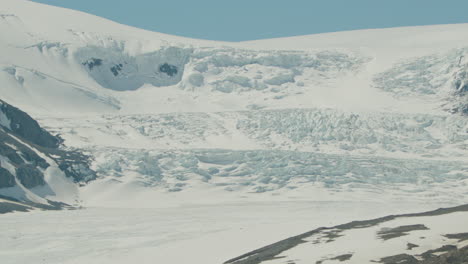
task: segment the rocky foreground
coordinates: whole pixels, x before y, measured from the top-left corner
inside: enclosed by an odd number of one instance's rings
[[[292,237],[253,251],[225,262],[225,264],[236,264],[285,263],[289,264],[312,263],[320,264],[331,263],[382,263],[386,264],[447,263],[468,263],[468,204],[456,207],[440,209],[433,211],[413,214],[393,215],[366,221],[356,221],[332,227],[322,227],[309,232]]]

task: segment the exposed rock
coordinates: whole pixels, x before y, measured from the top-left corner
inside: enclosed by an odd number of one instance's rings
[[[336,226],[331,228],[327,227],[323,227],[292,237],[286,239],[253,251],[232,259],[225,262],[225,264],[258,264],[276,258],[283,252],[296,247],[301,244],[306,243],[305,239],[309,239],[313,236],[322,234],[325,232],[336,229],[345,230],[375,226],[379,224],[401,218],[407,218],[443,215],[456,212],[464,212],[468,211],[468,205],[459,206],[450,208],[443,208],[432,211],[421,213],[397,215],[392,215],[371,220],[361,221],[356,221],[341,225]],[[415,257],[405,254],[403,254],[381,259],[381,261],[388,261],[383,263],[391,263],[406,264],[419,263]],[[468,248],[464,254],[468,255]],[[398,261],[396,262],[390,262],[392,261]]]
[[[412,250],[414,248],[420,247],[418,245],[410,243],[407,243],[407,248],[408,250]]]
[[[60,169],[68,176],[66,177],[70,177],[76,182],[88,182],[96,178],[96,173],[90,169],[90,157],[78,151],[65,151],[58,150],[51,152],[56,156],[55,160]]]
[[[101,66],[103,61],[104,60],[96,58],[93,58],[89,59],[89,60],[82,63],[85,67],[86,65],[90,71],[91,70],[95,67],[97,66]]]
[[[461,249],[452,250],[447,253],[443,254],[439,256],[433,256],[430,258],[420,262],[420,264],[464,264],[468,263],[468,247],[465,247]]]
[[[41,168],[45,169],[49,167],[49,165],[44,159],[37,155],[37,153],[33,151],[28,147],[21,143],[4,131],[0,130],[0,155],[1,155],[9,159],[9,160],[15,167],[19,167],[20,165],[28,163]],[[17,149],[13,149],[12,147],[13,146]]]
[[[447,238],[452,239],[456,239],[460,242],[462,242],[468,240],[468,233],[461,233],[457,234],[448,234],[444,236]]]
[[[8,104],[0,100],[0,110],[7,116],[10,121],[10,129],[14,134],[19,136],[39,146],[50,148],[56,148],[62,142],[60,138],[53,136],[45,130],[40,127],[38,123],[27,114],[19,109]]]
[[[168,75],[172,77],[178,73],[178,68],[176,66],[168,64],[169,63],[164,63],[159,67],[159,71]]]
[[[380,259],[380,263],[389,264],[417,264],[418,262],[418,260],[414,257],[410,255],[406,254],[398,254],[400,255],[391,256]]]
[[[52,135],[39,126],[37,122],[28,115],[20,110],[0,100],[0,111],[3,115],[3,121],[0,126],[0,189],[14,187],[19,183],[27,189],[48,185],[45,180],[44,171],[54,163],[66,176],[72,179],[76,182],[86,182],[95,179],[96,175],[89,167],[89,157],[77,151],[66,151],[59,148],[61,142],[60,138]],[[64,206],[53,201],[48,201],[48,204],[35,204],[30,206],[35,208],[48,209],[59,209]],[[11,211],[11,208],[18,206],[9,204],[11,205],[3,205],[5,211]],[[21,201],[17,201],[25,204],[31,202],[24,196]],[[22,211],[21,207],[18,211]]]
[[[14,176],[7,170],[3,168],[0,167],[0,188],[6,188],[15,186],[16,184]]]
[[[334,242],[335,240],[336,239],[343,236],[344,235],[341,235],[342,230],[334,229],[336,230],[331,229],[333,230],[330,230],[322,232],[323,234],[323,236],[317,239],[312,243],[317,244],[319,244],[323,242],[328,243]]]
[[[33,188],[39,186],[45,185],[44,177],[43,173],[38,170],[35,166],[29,165],[22,165],[16,169],[16,174],[18,179],[21,183],[21,184],[27,188]]]
[[[24,205],[19,204],[15,203],[4,202],[0,202],[0,214],[3,214],[13,212],[28,212],[31,208]]]
[[[427,226],[421,225],[410,225],[406,226],[402,226],[394,228],[388,229],[384,229],[380,230],[377,234],[381,239],[386,240],[403,236],[408,235],[410,231],[424,230],[428,230]]]
[[[338,256],[331,259],[332,260],[340,260],[338,261],[343,262],[351,259],[353,255],[354,254],[345,254]]]
[[[436,249],[427,251],[420,255],[425,259],[430,259],[435,257],[437,256],[433,253],[441,253],[448,252],[453,250],[457,250],[457,246],[451,245],[445,245],[441,247]]]
[[[114,66],[110,68],[110,70],[113,74],[114,76],[118,76],[120,72],[121,70],[122,72],[123,65],[121,64],[118,64],[114,65]]]
[[[47,200],[48,204],[44,204],[36,203],[29,201],[21,201],[8,197],[0,195],[0,214],[10,213],[11,212],[27,212],[34,209],[51,210],[62,210],[66,208],[73,209],[69,205],[64,203]]]

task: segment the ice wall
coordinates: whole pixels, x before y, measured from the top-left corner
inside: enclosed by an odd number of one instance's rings
[[[114,47],[87,46],[76,51],[74,55],[77,61],[82,64],[85,69],[95,81],[103,87],[118,91],[135,90],[146,84],[150,84],[156,86],[167,86],[174,85],[180,82],[184,73],[185,64],[188,62],[192,50],[173,47],[163,48],[154,52],[137,55],[130,55],[120,48]]]

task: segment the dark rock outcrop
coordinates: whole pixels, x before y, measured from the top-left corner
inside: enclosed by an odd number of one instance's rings
[[[455,250],[457,250],[457,246],[451,245],[445,245],[441,247],[436,249],[429,250],[425,252],[422,254],[420,255],[425,259],[429,259],[437,257],[440,253],[449,252]]]
[[[3,168],[0,167],[0,188],[5,188],[14,187],[16,184],[14,176],[7,170]]]
[[[370,227],[397,219],[404,218],[408,218],[434,216],[438,216],[458,212],[468,212],[468,204],[460,206],[448,208],[442,208],[432,211],[422,213],[395,215],[391,215],[384,217],[370,220],[360,221],[355,221],[345,224],[332,227],[323,227],[295,236],[283,240],[256,250],[247,253],[235,258],[229,260],[223,263],[226,264],[259,264],[263,262],[275,259],[280,257],[282,253],[304,243],[314,235],[324,234],[326,232],[332,230],[336,230],[340,231]],[[406,254],[402,254],[380,259],[380,261],[384,263],[408,263],[453,263],[451,262],[420,262],[413,256]],[[456,250],[452,253],[456,255],[458,259],[468,259],[468,248],[460,250]],[[424,261],[432,261],[433,258],[437,258],[430,253],[425,255],[430,258]],[[465,263],[463,262],[452,262],[455,263]]]
[[[114,76],[118,76],[121,71],[122,71],[123,65],[121,64],[118,64],[114,65],[114,66],[110,68],[110,70],[113,74]]]
[[[0,214],[3,214],[13,212],[28,212],[31,208],[24,205],[14,203],[6,202],[0,202]]]
[[[468,233],[460,233],[456,234],[449,234],[445,235],[446,238],[451,239],[456,239],[460,242],[467,241],[468,239]]]
[[[159,71],[163,73],[166,73],[167,75],[172,77],[178,73],[178,70],[176,66],[168,64],[169,63],[164,63],[159,67]]]
[[[13,212],[26,212],[37,209],[48,210],[61,210],[65,208],[73,208],[68,205],[64,203],[47,200],[48,204],[42,204],[29,201],[20,201],[16,199],[0,195],[0,214],[3,214]]]
[[[29,188],[33,188],[38,186],[42,186],[46,184],[44,180],[44,176],[42,172],[38,170],[35,166],[28,164],[23,164],[16,169],[16,174],[18,179],[24,187]]]
[[[92,70],[94,67],[101,66],[103,61],[104,60],[96,58],[93,58],[89,59],[89,60],[82,63],[83,65],[88,67],[89,70]]]
[[[468,263],[468,247],[464,247],[464,248],[452,250],[444,254],[437,256],[433,256],[430,258],[420,262],[422,264],[463,264]]]
[[[411,243],[407,243],[407,250],[411,250],[415,248],[420,247],[418,245]]]
[[[406,254],[400,254],[398,255],[381,258],[380,263],[389,264],[415,264],[419,263],[417,259],[413,256]]]
[[[428,230],[427,226],[421,225],[409,225],[407,226],[402,226],[394,228],[388,229],[383,229],[377,232],[377,236],[383,240],[387,240],[407,235],[412,231]]]
[[[0,100],[0,114],[8,119],[8,123],[0,126],[0,156],[3,160],[0,163],[0,189],[5,188],[14,187],[19,183],[26,188],[31,189],[39,186],[43,186],[47,185],[44,175],[44,171],[48,169],[53,161],[64,174],[75,182],[86,182],[95,179],[95,172],[91,170],[89,166],[90,158],[78,151],[68,150],[63,150],[60,146],[62,140],[58,137],[52,135],[41,127],[37,122],[24,112]],[[45,205],[44,209],[56,208],[56,205],[52,205],[53,201],[49,201],[49,205]],[[39,205],[36,204],[32,207],[39,208]],[[16,201],[26,203],[29,201]],[[10,166],[8,171],[5,166]],[[10,170],[14,167],[14,173]],[[8,205],[10,208],[14,205]]]
[[[0,100],[0,111],[2,111],[11,122],[10,128],[3,128],[11,131],[14,135],[22,138],[39,146],[49,148],[57,148],[62,141],[59,137],[53,136],[45,130],[39,126],[38,122],[33,119],[29,115],[15,107],[8,104]]]
[[[35,152],[30,148],[19,142],[14,138],[10,136],[10,134],[0,129],[0,155],[8,158],[11,163],[17,167],[25,163],[40,167],[40,168],[45,169],[49,167],[49,164]]]

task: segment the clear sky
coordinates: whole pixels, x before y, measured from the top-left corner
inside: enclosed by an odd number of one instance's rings
[[[458,23],[468,23],[468,0],[288,0],[155,0],[35,0],[33,1],[84,11],[125,24],[150,30],[169,34],[204,39],[231,41],[239,41],[320,33],[359,29]]]

